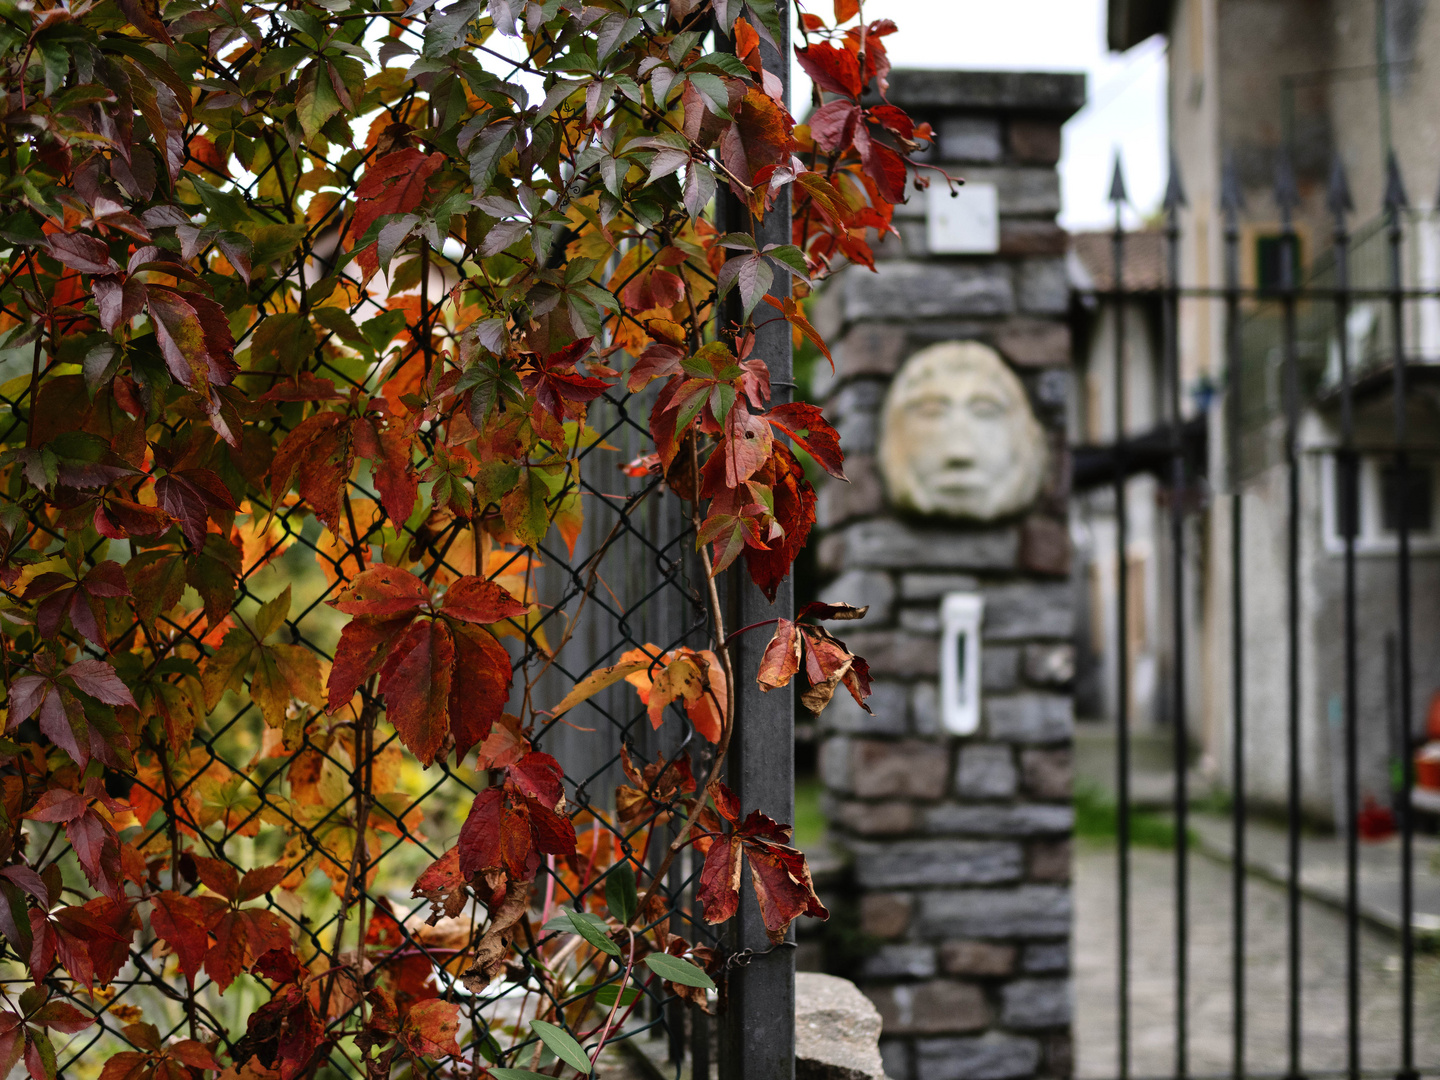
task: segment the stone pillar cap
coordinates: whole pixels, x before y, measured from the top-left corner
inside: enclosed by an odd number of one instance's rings
[[[890,71],[887,101],[908,111],[925,112],[996,112],[1041,115],[1061,123],[1078,111],[1086,102],[1086,77],[1083,73],[922,69],[900,68]]]

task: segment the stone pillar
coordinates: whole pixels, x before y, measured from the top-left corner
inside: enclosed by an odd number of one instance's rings
[[[852,266],[833,280],[815,307],[835,350],[837,372],[821,386],[828,415],[843,436],[851,484],[830,483],[821,491],[819,564],[831,581],[822,596],[871,606],[862,624],[832,624],[871,665],[874,716],[867,716],[842,693],[821,718],[821,768],[834,844],[849,856],[863,958],[852,973],[882,1014],[884,1064],[892,1080],[1000,1080],[1068,1076],[1071,1071],[1071,760],[1074,609],[1067,524],[1068,470],[1063,423],[1071,386],[1064,234],[1058,227],[1060,124],[1084,102],[1083,75],[895,71],[889,99],[932,124],[940,139],[931,160],[998,195],[998,243],[969,255],[929,252],[925,192],[896,212],[899,235],[882,246],[877,274]],[[1022,507],[983,519],[899,508],[909,501],[879,462],[886,417],[921,415],[885,406],[892,381],[913,354],[942,342],[979,343],[995,351],[1022,387],[1034,420],[1027,429],[1049,446],[1042,480]],[[942,725],[939,682],[940,600],[952,590],[983,595],[981,723],[971,736],[947,735]]]

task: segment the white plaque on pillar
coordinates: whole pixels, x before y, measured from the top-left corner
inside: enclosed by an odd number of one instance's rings
[[[927,190],[927,250],[933,254],[990,254],[999,250],[998,192],[995,185],[984,183],[968,183],[952,189],[949,183],[933,179]]]
[[[984,600],[979,594],[957,592],[944,595],[941,607],[941,622],[942,626],[940,675],[942,725],[949,734],[970,735],[978,730],[980,721],[981,629]]]

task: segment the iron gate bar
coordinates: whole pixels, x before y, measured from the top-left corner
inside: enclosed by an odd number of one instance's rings
[[[1344,695],[1345,797],[1346,836],[1345,859],[1347,1072],[1353,1080],[1359,1076],[1361,1065],[1361,1040],[1359,1002],[1359,965],[1358,878],[1359,840],[1357,822],[1359,807],[1358,748],[1358,640],[1355,542],[1359,524],[1358,457],[1354,448],[1354,407],[1349,351],[1349,335],[1343,332],[1337,335],[1341,380],[1341,447],[1338,455],[1343,543]],[[1346,327],[1349,316],[1349,235],[1346,215],[1354,209],[1342,161],[1336,156],[1328,198],[1334,222],[1333,234],[1337,290],[1336,301],[1336,327]]]
[[[1302,994],[1300,861],[1301,857],[1300,680],[1299,606],[1300,488],[1298,441],[1300,382],[1297,350],[1295,257],[1297,253],[1293,214],[1298,198],[1289,158],[1282,152],[1276,171],[1275,198],[1281,213],[1281,259],[1279,292],[1283,318],[1284,434],[1287,492],[1286,554],[1287,711],[1287,878],[1288,1076],[1295,1078],[1302,1076],[1301,1057]]]
[[[1174,657],[1172,665],[1174,733],[1173,746],[1175,780],[1176,848],[1175,884],[1176,892],[1176,1076],[1183,1079],[1188,1075],[1188,962],[1189,958],[1188,925],[1189,896],[1188,861],[1188,734],[1186,721],[1184,599],[1184,535],[1186,498],[1186,460],[1180,386],[1182,373],[1179,356],[1178,295],[1169,288],[1163,306],[1164,368],[1168,382],[1171,454],[1171,526]],[[1172,152],[1170,176],[1165,193],[1167,283],[1172,287],[1179,284],[1179,211],[1186,201]]]
[[[1117,668],[1116,715],[1117,763],[1118,987],[1118,1073],[1120,1080],[1128,1080],[1130,1064],[1130,878],[1129,869],[1130,825],[1130,765],[1128,649],[1128,586],[1126,470],[1125,363],[1125,303],[1114,304],[1115,342],[1113,402],[1114,412],[1117,623]],[[1124,261],[1125,235],[1122,214],[1127,198],[1120,160],[1117,154],[1109,196],[1115,214],[1112,241],[1113,283],[1117,291],[1124,292]]]
[[[1387,157],[1386,211],[1388,232],[1393,344],[1394,348],[1393,379],[1395,454],[1398,490],[1396,494],[1397,540],[1399,703],[1401,746],[1400,826],[1401,830],[1401,1059],[1400,1080],[1410,1080],[1417,1075],[1414,1063],[1413,819],[1411,800],[1414,734],[1411,727],[1411,626],[1409,512],[1405,358],[1403,351],[1401,276],[1402,211],[1409,205],[1394,150]]]
[[[731,952],[747,961],[728,968],[727,1005],[720,1019],[720,1080],[789,1080],[795,1076],[795,929],[791,927],[785,947],[771,947],[753,890],[742,883],[740,909],[730,929]],[[744,815],[757,809],[782,823],[794,822],[794,695],[791,686],[763,693],[754,676],[769,636],[763,626],[739,637],[730,648],[736,678],[734,731],[727,770]],[[794,618],[793,580],[788,575],[778,588],[773,605],[739,567],[727,576],[738,621],[732,621],[731,631],[777,618]],[[774,317],[756,325],[755,353],[767,362],[775,406],[791,400],[793,386],[792,334],[789,322]],[[778,74],[787,106],[790,92],[790,0],[774,0],[782,34],[773,47],[761,37],[760,50],[763,69]],[[791,243],[791,190],[784,186],[754,232],[758,247]],[[791,292],[790,275],[778,273],[768,294],[787,298]],[[740,209],[737,202],[726,199],[727,213]],[[751,873],[748,863],[742,872],[748,880]]]
[[[1234,789],[1232,825],[1233,864],[1232,869],[1232,1067],[1235,1080],[1245,1077],[1246,992],[1245,965],[1246,908],[1245,903],[1246,848],[1243,612],[1243,497],[1239,464],[1241,441],[1241,338],[1239,272],[1239,235],[1238,214],[1244,201],[1232,158],[1225,165],[1222,187],[1225,256],[1226,362],[1225,370],[1229,500],[1231,572],[1230,606],[1231,634],[1232,782]]]

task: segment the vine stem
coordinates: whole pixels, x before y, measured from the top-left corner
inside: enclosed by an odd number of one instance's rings
[[[707,546],[701,544],[699,552],[706,578],[707,593],[713,624],[713,635],[725,677],[727,690],[724,722],[715,757],[703,788],[699,791],[691,809],[675,838],[668,846],[660,865],[653,874],[651,883],[637,908],[637,914],[646,910],[650,901],[663,882],[673,861],[688,842],[694,826],[706,804],[708,789],[718,778],[726,757],[734,727],[736,681],[724,624],[723,611]],[[696,496],[691,505],[691,523],[698,537],[701,525],[698,485],[700,472],[697,441],[692,437],[690,444],[693,477],[697,487]]]
[[[631,931],[629,938],[627,961],[620,985],[595,1049],[591,1057],[591,1073],[593,1074],[600,1054],[603,1050],[612,1027],[616,1013],[623,999],[625,990],[634,968],[636,935]]]

